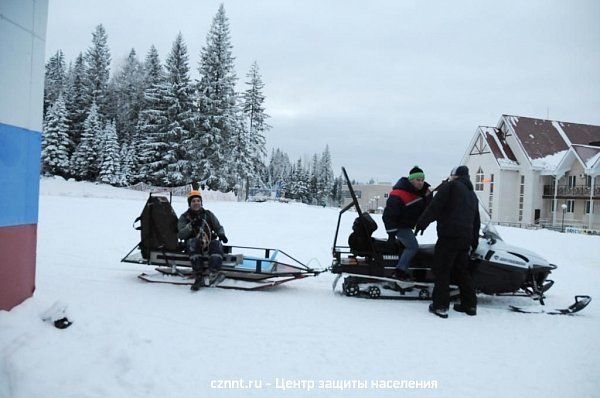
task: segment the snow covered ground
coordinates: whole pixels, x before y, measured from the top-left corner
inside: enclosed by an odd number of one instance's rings
[[[142,210],[146,194],[94,184],[43,179],[41,188],[36,291],[34,297],[9,312],[0,311],[0,398],[9,397],[287,397],[338,396],[349,397],[392,397],[402,393],[422,397],[598,397],[600,366],[600,307],[597,300],[575,317],[510,313],[507,305],[531,305],[527,298],[479,296],[478,317],[451,312],[448,320],[442,320],[427,313],[427,302],[348,298],[331,292],[332,275],[328,273],[257,293],[209,288],[193,294],[184,286],[146,284],[135,277],[148,267],[119,263],[122,256],[138,242],[139,235],[130,225]],[[217,202],[204,203],[219,217],[232,244],[277,247],[316,267],[328,267],[338,210],[296,204]],[[600,237],[506,228],[498,228],[506,241],[538,252],[560,267],[552,274],[557,283],[548,293],[547,306],[561,308],[571,304],[574,294],[588,294],[600,301]],[[68,304],[73,326],[61,331],[40,320],[40,314],[58,299]],[[437,389],[391,389],[393,380],[437,382]],[[261,389],[219,389],[221,379],[262,383]],[[346,390],[319,389],[319,380],[347,381]],[[280,388],[300,379],[315,382],[313,390]],[[435,228],[431,226],[419,240],[423,243],[435,241]],[[173,204],[178,215],[187,207],[184,198],[176,198]],[[344,217],[342,231],[350,231],[352,215]],[[375,235],[384,236],[381,226]]]

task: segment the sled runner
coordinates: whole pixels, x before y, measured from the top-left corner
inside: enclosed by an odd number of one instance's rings
[[[338,274],[333,286],[334,290],[339,279],[343,277],[342,292],[348,296],[391,297],[430,299],[434,278],[431,270],[434,259],[434,244],[422,244],[407,271],[413,281],[403,281],[394,278],[395,266],[403,249],[400,243],[371,237],[378,226],[368,213],[362,212],[346,170],[342,168],[343,173],[352,201],[340,211],[332,249],[333,261],[330,269],[332,273]],[[492,295],[520,295],[529,297],[544,304],[544,293],[553,286],[554,282],[547,277],[558,267],[533,252],[505,243],[489,221],[483,228],[477,250],[471,255],[469,268],[477,292]],[[341,218],[351,208],[355,209],[358,215],[353,224],[353,230],[348,239],[348,246],[342,246],[337,243]],[[457,289],[451,285],[451,296],[457,294]],[[586,306],[579,304],[578,311]]]
[[[190,258],[184,250],[183,242],[177,242],[177,231],[176,216],[167,197],[150,194],[141,216],[134,222],[141,221],[140,227],[142,239],[121,261],[127,263],[151,265],[155,267],[156,273],[143,273],[138,276],[141,280],[153,283],[168,283],[182,285],[191,285],[195,281]],[[217,283],[215,287],[232,289],[249,290],[263,289],[311,276],[316,276],[321,272],[313,269],[279,249],[224,245],[224,255],[221,271],[225,278]],[[209,256],[202,257],[203,267],[207,271]]]

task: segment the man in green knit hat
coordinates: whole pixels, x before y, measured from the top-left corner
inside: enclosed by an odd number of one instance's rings
[[[411,279],[408,269],[413,258],[418,250],[419,246],[416,238],[413,229],[417,221],[431,200],[432,196],[429,189],[430,185],[425,182],[425,174],[418,166],[414,166],[410,171],[408,177],[402,177],[394,186],[388,197],[383,214],[383,220],[388,234],[391,241],[397,241],[401,242],[404,248],[396,266],[396,278],[404,280],[409,280]]]

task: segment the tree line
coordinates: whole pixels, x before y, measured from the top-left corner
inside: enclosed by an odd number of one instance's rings
[[[246,76],[243,92],[236,91],[237,79],[228,21],[222,4],[214,17],[201,53],[198,68],[199,78],[192,82],[187,47],[182,35],[178,34],[164,63],[160,59],[156,48],[152,46],[141,62],[133,48],[124,62],[111,77],[110,70],[111,57],[106,30],[101,24],[94,29],[91,46],[67,65],[63,52],[59,50],[46,62],[44,98],[44,116],[42,150],[42,174],[126,186],[141,182],[159,186],[180,186],[196,181],[205,188],[225,192],[250,187],[283,187],[287,197],[309,203],[327,202],[335,193],[328,147],[319,158],[315,153],[312,165],[303,165],[301,160],[281,167],[283,152],[277,148],[267,162],[265,133],[271,128],[265,108],[264,86],[258,64],[254,62]]]

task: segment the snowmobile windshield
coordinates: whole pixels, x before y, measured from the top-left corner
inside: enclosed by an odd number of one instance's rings
[[[492,223],[489,220],[482,229],[483,237],[488,240],[498,241],[502,241],[502,239],[499,233]]]
[[[503,241],[499,233],[492,223],[490,214],[489,213],[483,204],[479,200],[479,210],[481,222],[482,227],[481,232],[484,238],[488,240],[497,241]]]

